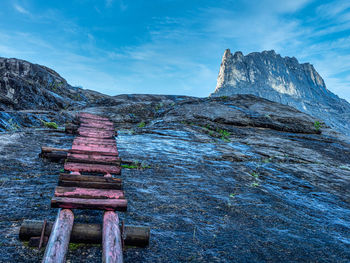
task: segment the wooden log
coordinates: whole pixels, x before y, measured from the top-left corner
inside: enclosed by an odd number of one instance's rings
[[[64,169],[68,171],[75,172],[92,172],[108,174],[120,174],[121,172],[121,168],[117,166],[113,165],[94,164],[80,163],[76,163],[66,162],[64,166]]]
[[[54,195],[57,197],[65,197],[78,198],[82,198],[89,199],[87,198],[96,199],[125,199],[124,192],[120,190],[114,190],[98,189],[90,188],[70,187],[66,187],[56,186]]]
[[[103,227],[102,244],[103,248],[102,263],[123,263],[123,256],[122,239],[120,230],[119,225],[119,218],[116,212],[109,211],[105,211],[103,218]]]
[[[67,152],[70,150],[68,149],[55,148],[51,147],[43,146],[41,148],[41,153],[57,152]]]
[[[72,211],[68,209],[59,210],[59,211],[48,241],[45,252],[42,262],[45,263],[64,263],[66,256],[70,239],[71,231],[73,226],[74,220],[74,215]]]
[[[89,199],[77,198],[57,197],[53,197],[51,200],[51,207],[53,208],[57,208],[80,209],[92,209],[112,211],[116,210],[121,211],[126,211],[127,209],[127,200],[125,199]]]
[[[40,153],[39,156],[41,158],[48,159],[54,162],[59,162],[65,160],[67,157],[67,152],[59,151],[57,152],[50,152]]]
[[[77,243],[101,244],[102,240],[102,224],[94,224],[74,223],[71,234],[70,242]],[[128,246],[136,246],[143,247],[149,245],[150,233],[150,228],[141,226],[125,225],[122,231],[122,237],[124,240],[124,244]],[[19,239],[23,241],[28,241],[33,237],[37,237],[39,243],[39,239],[38,237],[42,228],[43,220],[24,220],[21,225],[19,232]],[[51,230],[54,222],[47,222],[45,230],[45,236],[50,236]],[[38,246],[38,242],[37,244],[33,246]]]
[[[99,176],[78,175],[66,174],[60,174],[59,176],[59,180],[58,185],[61,186],[84,187],[87,188],[107,189],[111,189],[120,190],[122,187],[122,183],[121,179],[117,178],[110,177],[110,178]]]

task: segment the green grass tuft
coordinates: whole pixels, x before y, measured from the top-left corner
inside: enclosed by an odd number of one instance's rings
[[[146,126],[146,123],[142,121],[142,122],[137,125],[139,126],[137,127],[142,128]]]
[[[42,120],[41,121],[45,127],[53,129],[58,129],[58,125],[54,122],[46,122]]]
[[[315,121],[314,124],[314,128],[315,126],[316,131],[319,131],[320,128],[322,128],[322,126],[320,122],[319,121]]]

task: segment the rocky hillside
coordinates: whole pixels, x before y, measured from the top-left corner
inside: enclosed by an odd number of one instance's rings
[[[257,96],[294,107],[299,110],[308,113],[345,134],[350,135],[350,104],[337,96],[328,90],[322,78],[311,64],[308,63],[300,64],[296,58],[282,57],[274,51],[255,52],[244,56],[241,51],[232,54],[228,48],[224,54],[222,61],[215,91],[211,96],[231,96],[235,94],[253,94]]]
[[[44,67],[14,60],[10,63],[7,59],[2,65],[10,68],[3,71],[1,86],[3,96],[0,114],[0,196],[0,262],[39,262],[45,250],[32,249],[18,239],[18,231],[23,219],[40,219],[55,220],[58,211],[50,208],[50,200],[57,184],[57,176],[64,165],[37,158],[42,145],[70,149],[73,136],[54,129],[36,128],[43,121],[54,121],[61,127],[72,119],[76,111],[85,111],[109,117],[115,124],[118,131],[117,143],[120,159],[131,161],[135,166],[124,166],[122,172],[123,187],[128,196],[128,211],[121,216],[126,224],[151,226],[150,246],[143,248],[125,247],[124,262],[350,262],[350,196],[349,192],[350,172],[350,144],[329,128],[314,126],[317,119],[294,108],[249,94],[203,98],[180,96],[137,94],[121,95],[112,97],[72,87],[53,71]],[[101,246],[86,244],[75,244],[69,247],[67,262],[101,262]],[[74,221],[82,223],[101,223],[101,212],[76,210]],[[55,88],[53,83],[61,83],[61,88]]]
[[[41,120],[49,120],[48,114],[53,118],[53,114],[58,121],[63,121],[61,117],[65,115],[65,111],[71,109],[79,109],[105,98],[110,97],[94,91],[86,90],[69,85],[66,80],[53,70],[49,68],[22,60],[11,58],[0,58],[0,131],[4,130],[13,129],[23,126],[40,125]]]
[[[84,90],[80,88],[69,85],[66,80],[53,70],[49,68],[22,60],[11,58],[9,59],[0,57],[0,110],[42,110],[60,110],[69,108],[72,104],[75,107],[84,106],[93,99],[106,96],[96,92]]]

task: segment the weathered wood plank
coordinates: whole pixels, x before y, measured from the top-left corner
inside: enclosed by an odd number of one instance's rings
[[[102,240],[102,224],[94,224],[74,223],[71,233],[70,242],[81,243],[86,243],[101,244]],[[122,231],[122,236],[125,245],[136,246],[143,247],[149,245],[150,233],[150,228],[143,226],[125,225]],[[27,241],[33,237],[37,237],[40,235],[43,223],[43,220],[24,220],[21,225],[19,232],[19,239],[23,241]],[[48,221],[45,230],[45,237],[50,235],[53,223]],[[37,243],[38,245],[39,239],[38,237]]]
[[[41,147],[41,151],[42,153],[55,152],[67,152],[70,150],[68,149],[55,148],[51,147],[43,146]]]
[[[67,151],[71,153],[84,154],[97,154],[111,156],[118,156],[118,152],[107,152],[91,149],[93,150],[87,150],[75,149],[71,149]]]
[[[109,177],[98,176],[82,175],[74,175],[66,173],[61,173],[59,176],[59,180],[79,181],[92,182],[97,182],[115,184],[121,184],[122,182],[123,181],[119,178]]]
[[[78,129],[78,132],[84,132],[91,133],[95,133],[95,132],[100,134],[103,133],[111,135],[109,136],[114,136],[115,132],[115,130],[113,129],[101,128],[103,129],[95,128],[90,128],[82,126],[81,125]]]
[[[68,171],[75,172],[91,172],[108,174],[120,174],[121,172],[121,168],[113,165],[94,164],[80,163],[76,163],[66,162],[64,166],[64,169]]]
[[[57,208],[80,209],[92,209],[112,211],[116,210],[121,211],[126,211],[127,209],[127,200],[125,199],[87,199],[77,198],[57,197],[53,197],[51,200],[51,207],[53,208]]]
[[[68,209],[60,209],[53,227],[45,252],[42,262],[45,263],[64,263],[65,261],[67,251],[69,243],[71,232],[73,226],[74,220],[74,215],[72,211]]]
[[[78,154],[68,153],[67,160],[71,162],[82,163],[100,164],[111,165],[115,165],[120,166],[121,162],[120,158],[115,156],[111,156],[94,154]]]
[[[108,152],[113,152],[117,153],[118,152],[116,146],[116,144],[103,144],[88,142],[79,142],[73,141],[72,148],[77,149],[92,150],[96,150]]]
[[[97,182],[79,181],[61,180],[58,183],[59,186],[73,187],[92,188],[109,189],[113,189],[118,190],[122,189],[122,185],[120,184],[116,184]]]
[[[115,146],[111,145],[106,147],[101,146],[97,147],[92,146],[78,145],[73,144],[72,146],[72,150],[77,150],[93,152],[103,152],[114,153],[118,153],[118,152]]]
[[[78,118],[80,119],[89,118],[87,119],[100,120],[109,121],[109,119],[108,118],[93,114],[89,113],[82,112],[78,114]]]
[[[108,132],[88,131],[79,131],[78,129],[78,134],[85,137],[98,138],[113,138],[115,137],[115,133],[112,134]]]
[[[84,122],[80,124],[80,127],[85,128],[101,130],[115,131],[114,125],[111,125],[107,123],[98,123],[94,122],[84,123]]]
[[[103,248],[102,263],[123,263],[123,258],[122,241],[121,234],[119,226],[119,218],[116,212],[108,211],[104,213],[103,220],[103,231],[102,242]]]
[[[99,120],[95,120],[86,118],[82,118],[80,119],[79,119],[78,123],[80,124],[78,125],[85,124],[93,124],[91,123],[102,125],[106,125],[114,127],[114,126],[113,122],[109,121]]]
[[[113,190],[99,189],[91,188],[71,187],[67,187],[57,186],[54,195],[57,197],[69,197],[73,198],[98,199],[125,199],[124,192],[120,190]]]

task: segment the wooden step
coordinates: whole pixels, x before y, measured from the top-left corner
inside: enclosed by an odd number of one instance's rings
[[[124,192],[120,190],[113,190],[99,189],[91,188],[71,187],[67,187],[57,186],[54,195],[57,197],[66,197],[75,198],[96,199],[125,199]]]
[[[113,211],[115,210],[122,211],[126,211],[127,209],[127,200],[125,199],[87,199],[79,198],[57,197],[53,197],[51,200],[51,207],[54,208],[80,209],[92,209]]]
[[[77,148],[76,146],[89,147],[98,149],[99,148],[104,148],[108,149],[108,148],[114,151],[115,152],[116,148],[117,150],[116,144],[102,144],[91,142],[85,142],[77,141],[73,141],[72,147],[74,146],[76,148]]]
[[[115,132],[104,131],[88,130],[79,128],[78,130],[78,134],[85,137],[100,138],[104,139],[105,138],[115,138]]]
[[[120,158],[115,156],[102,155],[96,154],[80,154],[68,153],[67,158],[68,162],[83,163],[98,164],[113,165],[120,166],[121,162]]]
[[[89,119],[81,118],[80,120],[79,118],[79,122],[80,126],[82,124],[96,124],[109,126],[114,127],[114,126],[113,122],[108,121],[98,120]]]
[[[96,138],[92,138],[77,136],[76,138],[75,136],[74,142],[85,142],[101,144],[105,144],[110,145],[108,144],[116,145],[116,140],[114,139],[106,139]]]
[[[113,153],[117,155],[118,155],[118,152],[116,147],[110,146],[105,147],[101,146],[91,146],[77,145],[73,144],[71,150],[77,150],[90,152],[94,152],[98,153],[102,152],[107,153]]]
[[[80,163],[66,162],[64,166],[64,169],[68,171],[75,172],[92,172],[103,173],[108,174],[106,173],[113,174],[120,174],[121,172],[121,168],[113,165],[92,164],[82,163]]]
[[[84,124],[84,122],[80,124],[80,127],[89,128],[99,129],[110,130],[115,131],[114,125],[110,125],[112,124],[97,122],[99,123],[93,122],[85,122]]]
[[[122,180],[118,178],[108,177],[97,176],[83,175],[61,174],[59,176],[59,180],[58,185],[60,186],[73,187],[90,188],[107,189],[113,189],[118,190],[122,189]]]
[[[99,116],[94,114],[82,112],[78,114],[78,118],[80,119],[85,118],[96,120],[100,120],[109,121],[109,119],[105,117]]]
[[[81,154],[94,154],[98,155],[96,154],[107,156],[116,156],[116,157],[118,156],[118,152],[107,152],[96,150],[87,150],[75,149],[71,149],[67,151],[70,153]]]

